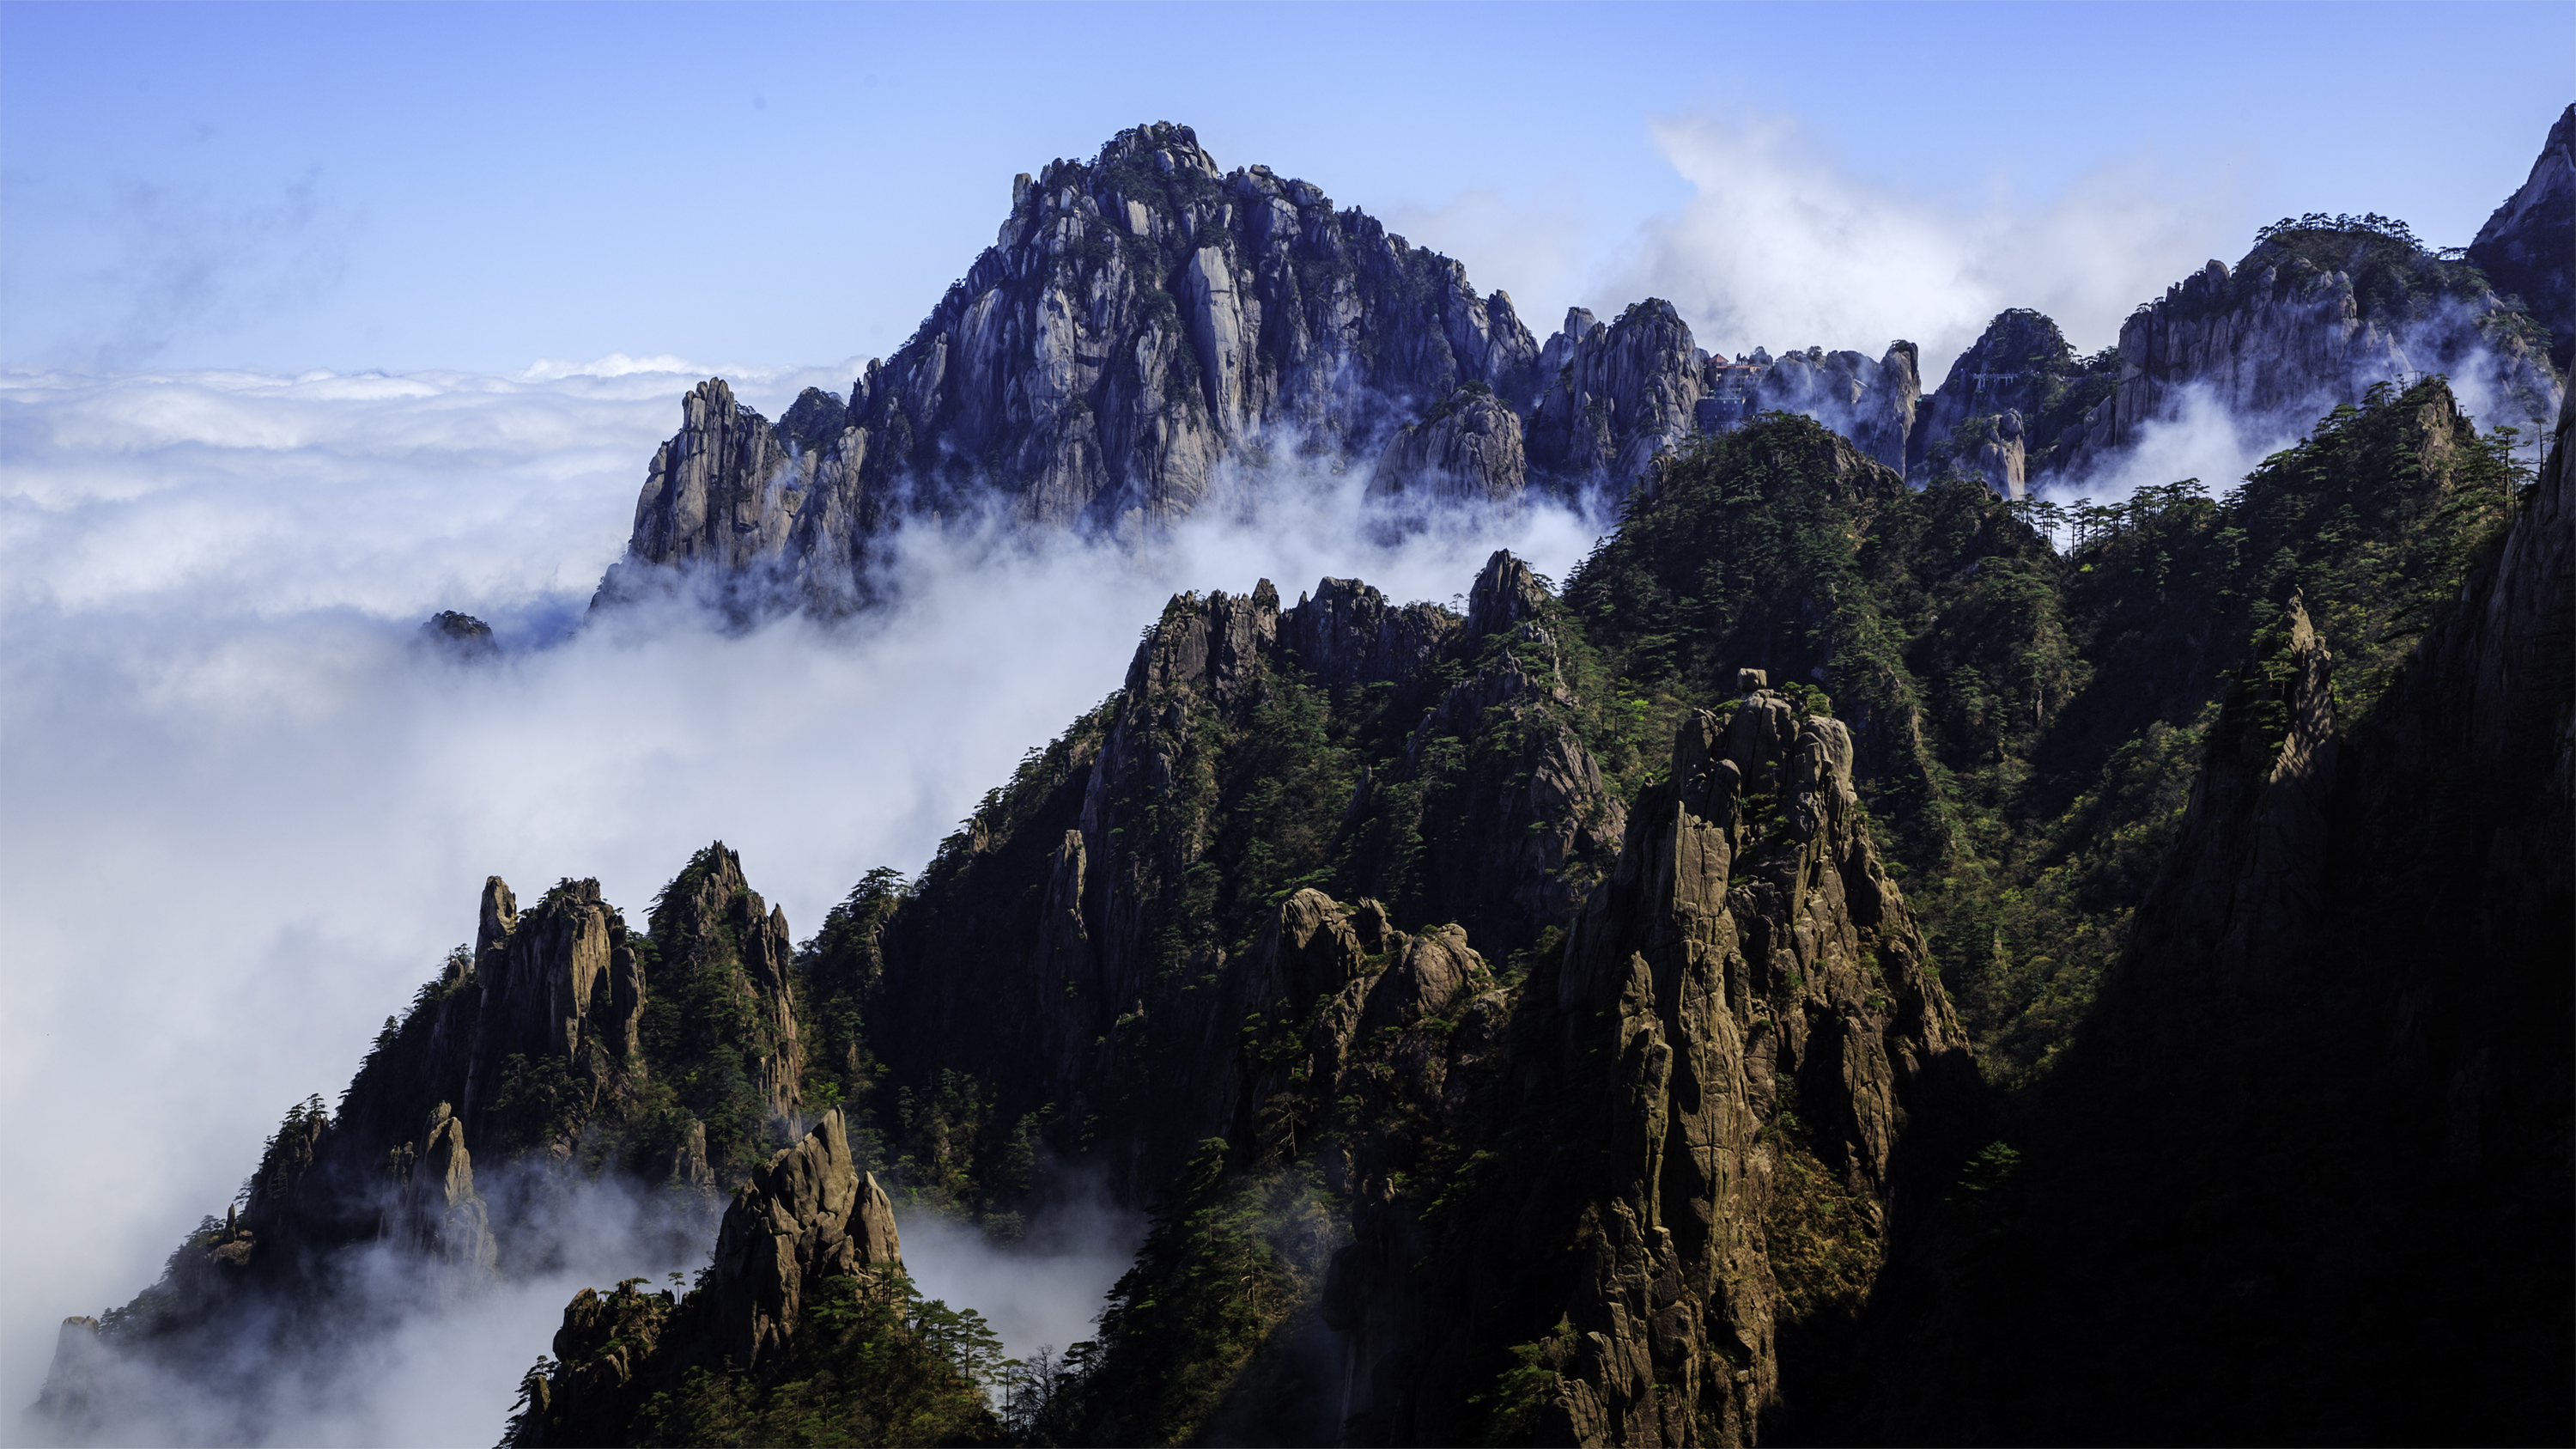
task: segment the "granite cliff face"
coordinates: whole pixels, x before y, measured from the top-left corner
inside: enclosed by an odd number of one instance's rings
[[[1396,430],[1469,383],[1513,399],[1531,392],[1538,347],[1503,293],[1476,294],[1458,263],[1407,243],[1361,212],[1338,210],[1316,187],[1254,167],[1223,171],[1184,126],[1153,125],[1122,132],[1090,162],[1059,161],[1014,183],[1011,211],[995,241],[892,359],[870,364],[845,405],[814,394],[779,428],[741,407],[715,382],[691,394],[682,432],[659,452],[639,506],[628,559],[603,587],[607,598],[648,586],[655,569],[705,559],[732,571],[761,564],[818,600],[859,598],[872,541],[904,517],[950,518],[994,507],[1033,527],[1159,528],[1197,508],[1248,444],[1341,457],[1375,457]]]
[[[2427,250],[2387,218],[2306,216],[2267,228],[2233,270],[2216,260],[2131,316],[2115,350],[2078,360],[2048,319],[2019,308],[2002,313],[1925,402],[1917,349],[1900,340],[1879,357],[1821,348],[1727,359],[1701,350],[1671,304],[1649,297],[1606,324],[1577,307],[1542,347],[1500,292],[1478,295],[1460,266],[1261,166],[1223,171],[1185,127],[1156,124],[1123,131],[1089,162],[1060,161],[1017,181],[1001,233],[892,359],[870,363],[846,399],[810,389],[773,425],[712,378],[684,399],[682,429],[656,453],[639,499],[627,554],[604,578],[596,603],[609,605],[673,587],[689,575],[735,618],[796,605],[838,613],[874,598],[877,561],[902,522],[998,512],[1022,528],[1099,530],[1134,539],[1190,515],[1234,472],[1251,485],[1284,469],[1372,469],[1372,496],[1403,511],[1468,504],[1508,507],[1531,489],[1600,502],[1652,481],[1654,461],[1693,433],[1726,432],[1774,409],[1819,419],[1876,460],[1918,478],[1959,470],[2011,498],[2044,477],[2080,480],[2198,395],[2236,416],[2296,425],[2383,382],[2433,370],[2457,378],[2486,414],[2517,424],[2551,414],[2575,292],[2562,253],[2573,198],[2563,117],[2525,187],[2489,222],[2470,258],[2495,278]]]
[[[655,1393],[671,1391],[693,1369],[774,1379],[793,1356],[799,1332],[813,1333],[808,1310],[837,1286],[883,1297],[904,1270],[892,1204],[874,1176],[855,1167],[842,1114],[834,1110],[797,1144],[781,1149],[738,1190],[722,1218],[711,1268],[688,1294],[640,1292],[640,1279],[623,1282],[606,1295],[584,1287],[566,1308],[549,1371],[530,1374],[507,1442],[520,1446],[633,1443],[639,1415]]]
[[[1966,1043],[1903,903],[1858,822],[1848,734],[1836,720],[1807,718],[1748,671],[1749,694],[1728,709],[1693,714],[1676,734],[1668,784],[1649,788],[1630,813],[1617,867],[1584,905],[1566,950],[1503,991],[1455,927],[1416,937],[1391,930],[1377,901],[1346,908],[1310,890],[1285,903],[1262,943],[1258,1016],[1274,1035],[1248,1046],[1235,1149],[1257,1165],[1319,1160],[1325,1185],[1350,1200],[1353,1243],[1335,1255],[1322,1294],[1323,1320],[1342,1335],[1343,1442],[1464,1443],[1496,1436],[1576,1443],[1748,1442],[1783,1418],[1779,1334],[1864,1298],[1901,1192],[1916,1118],[1963,1111],[1975,1083]],[[1800,1216],[1821,1211],[1850,1220],[1859,1257],[1828,1284],[1798,1270]],[[1487,1357],[1518,1335],[1534,1373],[1505,1412],[1480,1417],[1476,1384]]]
[[[1752,369],[1701,352],[1670,303],[1648,298],[1605,326],[1578,308],[1542,349],[1501,292],[1478,295],[1457,262],[1411,245],[1360,211],[1339,209],[1315,187],[1256,166],[1223,171],[1184,126],[1152,125],[1121,132],[1090,162],[1059,161],[1014,183],[1012,209],[997,238],[894,357],[870,364],[845,400],[811,388],[774,424],[711,378],[684,398],[681,430],[656,453],[639,498],[626,557],[603,579],[597,605],[645,597],[692,575],[738,618],[787,604],[838,612],[873,598],[872,563],[904,520],[938,521],[998,510],[1023,528],[1103,530],[1125,538],[1167,526],[1202,506],[1234,468],[1250,483],[1284,467],[1372,468],[1373,493],[1411,507],[1512,504],[1535,486],[1562,497],[1619,496],[1649,476],[1654,458],[1697,428],[1732,427],[1768,407],[1806,413],[1847,431],[1873,456],[1898,464],[1919,392],[1913,346],[1899,342],[1880,360],[1816,349]]]
[[[1668,302],[1649,298],[1606,325],[1575,308],[1541,355],[1542,388],[1530,413],[1531,456],[1553,474],[1616,492],[1650,477],[1652,461],[1694,432],[1723,433],[1773,409],[1813,417],[1849,437],[1870,457],[1900,468],[1920,397],[1916,348],[1909,342],[1893,342],[1882,360],[1815,347],[1774,359],[1760,349],[1732,363],[1695,347],[1692,333]]]
[[[1444,505],[1466,501],[1507,506],[1517,501],[1528,487],[1529,469],[1523,424],[1518,414],[1480,384],[1469,384],[1417,422],[1400,429],[1382,454],[1369,482],[1373,496]]]
[[[2371,385],[2429,371],[2451,375],[2478,394],[2495,421],[2522,424],[2554,414],[2564,391],[2544,352],[2514,328],[2517,315],[2471,271],[2422,250],[2400,224],[2309,217],[2271,227],[2233,271],[2217,260],[2134,313],[2121,330],[2117,390],[2055,436],[2036,440],[2060,453],[2055,471],[2073,479],[2135,439],[2141,427],[2176,415],[2187,390],[2198,390],[2234,416],[2296,422],[2357,400]]]
[[[2552,334],[2546,350],[2563,377],[2576,361],[2576,248],[2569,239],[2576,236],[2576,105],[2571,105],[2553,124],[2525,184],[2490,216],[2467,251],[2467,260],[2482,270],[2498,292],[2519,297],[2527,309]]]
[[[1028,768],[1007,803],[949,842],[919,885],[843,958],[826,953],[813,970],[864,999],[882,1058],[899,1083],[923,1083],[952,1068],[994,1085],[1002,1122],[1048,1110],[1140,1200],[1232,1114],[1232,1044],[1253,985],[1250,946],[1270,915],[1266,893],[1341,856],[1357,874],[1413,909],[1471,921],[1506,949],[1523,949],[1565,918],[1588,878],[1607,865],[1624,814],[1576,728],[1527,566],[1498,553],[1474,587],[1467,620],[1427,604],[1396,606],[1358,581],[1330,579],[1284,610],[1273,587],[1177,598],[1138,649],[1122,690]],[[1386,755],[1365,767],[1352,760],[1357,735],[1375,735]]]
[[[1917,482],[1957,472],[1981,479],[2001,497],[2026,497],[2036,453],[2044,469],[2062,425],[2085,414],[2108,393],[2116,358],[2079,362],[2053,320],[2024,308],[2001,313],[1953,364],[1940,387],[1924,405],[1903,464]]]

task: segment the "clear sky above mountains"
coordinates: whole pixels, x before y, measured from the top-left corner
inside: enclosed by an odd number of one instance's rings
[[[829,363],[891,351],[993,234],[1015,172],[1090,153],[1119,126],[1160,118],[1190,123],[1224,165],[1265,162],[1464,260],[1479,286],[1508,288],[1542,336],[1566,307],[1671,295],[1714,347],[1878,346],[1906,334],[1941,363],[1997,305],[2055,308],[2081,345],[2101,346],[2129,307],[2208,256],[2237,257],[2256,225],[2288,212],[2372,209],[2405,217],[2430,241],[2460,245],[2519,182],[2569,87],[2576,5],[1707,7],[89,6],[14,4],[0,10],[0,361],[14,366],[520,370],[539,360],[676,354],[699,365]]]

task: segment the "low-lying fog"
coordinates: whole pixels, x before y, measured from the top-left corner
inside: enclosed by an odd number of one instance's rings
[[[61,1319],[128,1300],[203,1213],[221,1214],[287,1106],[315,1092],[335,1101],[373,1032],[471,931],[482,878],[500,873],[526,896],[563,876],[597,876],[609,900],[636,914],[699,846],[723,838],[801,938],[871,866],[916,871],[985,789],[1120,683],[1138,636],[1173,591],[1275,583],[1290,601],[1324,575],[1361,576],[1398,598],[1451,599],[1498,545],[1561,577],[1590,545],[1599,525],[1548,508],[1474,519],[1384,547],[1361,525],[1360,476],[1279,478],[1137,556],[1076,545],[1015,552],[976,532],[910,534],[893,615],[834,633],[791,618],[733,637],[677,611],[635,627],[572,632],[603,568],[621,552],[645,468],[696,371],[618,361],[518,376],[0,376],[0,891],[8,969],[0,1038],[0,1159],[12,1164],[0,1245],[0,1406],[14,1411],[38,1393]],[[521,1283],[380,1341],[358,1373],[302,1393],[279,1435],[345,1443],[496,1435],[521,1371],[546,1347],[572,1288],[666,1265],[622,1265],[606,1230],[565,1275]],[[927,1291],[988,1314],[1015,1353],[1079,1338],[1133,1245],[1136,1225],[1099,1211],[1039,1233],[1036,1260],[997,1261],[952,1229],[905,1220],[906,1252]],[[412,643],[424,616],[447,607],[486,618],[510,652],[490,666],[464,667]],[[806,384],[846,389],[846,368],[727,376],[772,416]]]

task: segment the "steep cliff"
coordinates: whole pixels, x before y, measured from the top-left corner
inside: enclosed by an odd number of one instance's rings
[[[810,388],[774,425],[712,378],[683,399],[681,429],[656,452],[638,501],[627,553],[602,580],[595,607],[691,584],[738,618],[798,605],[836,613],[874,598],[876,561],[904,519],[949,520],[994,511],[1027,529],[1102,529],[1127,538],[1189,516],[1233,475],[1255,482],[1296,458],[1330,471],[1372,467],[1373,495],[1413,511],[1468,501],[1509,507],[1531,489],[1615,499],[1650,477],[1653,460],[1695,430],[1732,428],[1771,408],[1817,417],[1899,467],[1920,391],[1914,347],[1897,342],[1881,360],[1815,348],[1748,368],[1703,353],[1670,303],[1648,298],[1605,326],[1578,308],[1542,349],[1500,292],[1479,296],[1457,262],[1411,245],[1360,211],[1339,209],[1315,187],[1256,166],[1223,172],[1186,127],[1156,124],[1121,132],[1090,162],[1061,161],[1018,181],[1000,234],[894,357],[870,363],[846,401]]]
[[[835,1405],[849,1442],[905,1442],[907,1421],[927,1411],[971,1429],[983,1418],[971,1389],[922,1345],[900,1316],[910,1308],[892,1205],[874,1176],[855,1167],[842,1115],[835,1110],[798,1143],[781,1149],[738,1190],[721,1221],[712,1263],[689,1293],[643,1293],[631,1278],[605,1296],[585,1287],[567,1306],[551,1362],[528,1374],[506,1443],[522,1445],[594,1445],[660,1441],[665,1434],[698,1443],[709,1414],[747,1413],[756,1419],[774,1403],[741,1404],[746,1386],[762,1401],[799,1368],[811,1374],[818,1361],[859,1359],[843,1368],[875,1369],[881,1380],[922,1379],[922,1383],[852,1383],[848,1397],[899,1402]],[[867,1363],[867,1347],[892,1348],[906,1363]],[[865,1325],[851,1333],[853,1314]]]
[[[1906,449],[1906,466],[1918,481],[1959,472],[1982,480],[2001,497],[2026,497],[2029,482],[2057,464],[2059,444],[2067,429],[2112,394],[2119,371],[2117,352],[2079,360],[2052,319],[2026,309],[2010,309],[1998,315],[1969,349],[1961,355],[1924,408]]]
[[[1901,469],[1920,394],[1917,348],[1895,341],[1882,359],[1816,347],[1772,359],[1765,351],[1733,363],[1696,348],[1691,331],[1668,302],[1649,297],[1606,325],[1577,308],[1541,353],[1542,384],[1527,424],[1531,457],[1541,468],[1573,485],[1618,491],[1652,477],[1652,462],[1694,433],[1724,433],[1772,410],[1811,417],[1851,439],[1866,455]]]
[[[2570,1200],[2570,959],[2576,959],[2576,687],[2569,661],[2576,630],[2576,508],[2562,407],[2553,455],[2500,537],[2490,536],[2383,688],[2359,694],[2299,600],[2256,640],[2222,705],[2182,825],[2101,1003],[2053,1075],[2025,1103],[1893,1293],[1874,1406],[1838,1428],[1852,1438],[2005,1442],[2561,1442],[2571,1433],[2576,1275],[2564,1229]]]
[[[1504,294],[1477,295],[1458,262],[1412,246],[1360,211],[1339,209],[1315,187],[1256,166],[1224,172],[1185,126],[1151,125],[1120,132],[1091,162],[1059,161],[1014,183],[1011,211],[996,239],[893,357],[870,365],[840,413],[818,399],[785,432],[735,403],[718,381],[690,395],[681,432],[657,454],[639,505],[628,555],[602,587],[611,600],[668,580],[657,571],[704,560],[727,582],[780,587],[825,604],[865,597],[870,548],[904,516],[954,517],[991,508],[1033,527],[1157,528],[1198,508],[1247,443],[1373,459],[1394,432],[1469,383],[1511,399],[1531,393],[1538,347]],[[775,577],[742,579],[756,565]]]
[[[709,1189],[754,1175],[778,1138],[798,1129],[804,1074],[786,922],[747,887],[736,856],[719,843],[700,853],[655,903],[652,934],[633,932],[592,881],[562,881],[526,910],[497,876],[483,887],[475,945],[457,948],[400,1019],[389,1017],[333,1112],[317,1097],[290,1111],[250,1176],[237,1212],[206,1220],[172,1255],[162,1280],[67,1339],[54,1373],[65,1432],[142,1433],[82,1384],[115,1383],[129,1367],[157,1375],[255,1431],[272,1386],[241,1378],[238,1364],[265,1354],[283,1363],[343,1353],[396,1320],[382,1301],[445,1303],[483,1291],[498,1274],[542,1267],[556,1250],[557,1206],[574,1184],[604,1175],[631,1179],[647,1198],[643,1235],[663,1237],[675,1258],[715,1220]]]
[[[1639,797],[1614,874],[1589,898],[1564,954],[1541,960],[1517,992],[1496,992],[1463,936],[1389,934],[1373,901],[1349,913],[1312,894],[1286,904],[1270,941],[1264,1017],[1280,1034],[1253,1047],[1237,1148],[1259,1163],[1320,1156],[1325,1186],[1348,1196],[1354,1243],[1335,1254],[1322,1295],[1323,1319],[1343,1335],[1343,1442],[1743,1443],[1783,1421],[1781,1343],[1858,1309],[1887,1235],[1900,1230],[1917,1119],[1962,1111],[1975,1081],[1966,1046],[1922,944],[1858,819],[1848,734],[1837,721],[1808,717],[1749,673],[1753,691],[1732,707],[1686,719],[1674,742],[1669,780]],[[1486,1390],[1515,1338],[1524,1370],[1497,1401]]]
[[[1468,384],[1418,421],[1399,430],[1379,460],[1369,482],[1372,493],[1384,498],[1401,497],[1438,504],[1468,501],[1509,504],[1518,500],[1528,485],[1529,471],[1521,417],[1480,384]]]
[[[2519,298],[2526,310],[2551,332],[2547,353],[2563,376],[2576,360],[2576,247],[2569,239],[2576,236],[2576,105],[2569,106],[2553,124],[2525,183],[2492,214],[2467,250],[2467,260],[2480,269],[2498,292]]]
[[[1897,341],[1876,362],[1853,350],[1827,352],[1819,346],[1785,354],[1751,372],[1732,421],[1726,416],[1724,389],[1712,378],[1712,400],[1702,400],[1700,417],[1703,431],[1717,432],[1767,411],[1781,411],[1814,419],[1851,440],[1865,456],[1893,468],[1903,468],[1909,439],[1921,425],[1918,411],[1922,394],[1918,350],[1911,342]]]
[[[2085,415],[2032,445],[2058,450],[2054,472],[2074,480],[2135,439],[2142,427],[2174,416],[2192,391],[2237,417],[2295,423],[2360,397],[2370,386],[2432,371],[2454,377],[2496,421],[2522,425],[2554,415],[2562,396],[2562,380],[2548,362],[2546,331],[2496,295],[2475,268],[2424,248],[2404,225],[2385,218],[2311,215],[2268,225],[2233,270],[2215,260],[2133,314],[2120,330],[2118,386]]]

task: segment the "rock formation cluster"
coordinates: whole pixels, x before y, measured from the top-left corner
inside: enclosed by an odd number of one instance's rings
[[[1580,307],[1541,345],[1502,292],[1476,293],[1461,266],[1262,166],[1223,170],[1183,125],[1124,130],[1093,158],[1018,177],[1000,234],[893,358],[871,363],[845,399],[811,388],[775,423],[740,404],[720,378],[684,398],[682,428],[651,460],[625,557],[602,580],[601,605],[646,596],[692,576],[737,618],[798,605],[838,613],[874,598],[880,557],[901,524],[997,513],[1023,528],[1096,530],[1134,539],[1190,515],[1234,481],[1253,489],[1285,471],[1369,469],[1372,497],[1400,513],[1464,504],[1509,507],[1533,489],[1570,500],[1613,498],[1652,481],[1654,461],[1694,433],[1722,432],[1776,409],[1815,418],[1900,472],[1960,471],[2016,498],[2044,476],[2073,481],[2107,464],[2196,393],[2236,415],[2295,421],[2426,370],[2478,375],[2499,408],[2544,418],[2556,407],[2576,285],[2562,254],[2575,194],[2563,117],[2524,188],[2490,221],[2469,258],[2496,275],[2438,280],[2434,299],[2388,311],[2362,258],[2261,244],[2232,270],[2216,260],[2131,316],[2111,356],[2079,362],[2047,317],[2017,307],[2000,314],[1927,399],[1917,350],[1707,353],[1669,302],[1649,297],[1606,323]],[[2514,330],[2536,317],[2537,344]]]
[[[1183,127],[1147,127],[1017,184],[1004,233],[905,348],[844,398],[811,391],[772,424],[708,381],[655,461],[610,602],[706,569],[738,607],[862,600],[869,554],[899,520],[1001,507],[1032,527],[1158,528],[1211,498],[1232,462],[1298,446],[1364,462],[1388,507],[1508,506],[1537,487],[1638,491],[1564,590],[1497,550],[1455,608],[1399,601],[1356,579],[1176,595],[1141,637],[1119,688],[990,792],[915,878],[872,872],[801,946],[721,842],[694,854],[634,927],[592,880],[562,879],[531,903],[487,879],[473,936],[372,1043],[340,1104],[294,1107],[223,1218],[208,1215],[133,1303],[65,1321],[39,1412],[60,1437],[111,1436],[125,1370],[210,1386],[382,1325],[376,1290],[408,1274],[442,1304],[549,1265],[534,1224],[594,1178],[631,1184],[660,1233],[713,1251],[693,1287],[581,1289],[523,1390],[509,1441],[528,1445],[785,1439],[1629,1444],[2568,1437],[2569,973],[2576,916],[2575,407],[2488,282],[2374,217],[2287,224],[2133,316],[2115,353],[2077,360],[2049,318],[2007,311],[1926,398],[1914,351],[1707,355],[1661,301],[1532,340],[1503,298],[1299,181],[1218,168]],[[1089,1343],[1044,1374],[1009,1378],[905,1279],[897,1208],[1010,1237],[1070,1169],[1151,1220]],[[2101,462],[2190,387],[2247,411],[2345,404],[2223,502],[2173,486],[2063,552],[2004,500]],[[2558,416],[2536,477],[2440,381],[2334,393],[2433,348],[2459,316]],[[2555,286],[2525,242],[2565,196],[2566,120],[2480,246]],[[429,639],[473,655],[489,631],[441,614]]]

